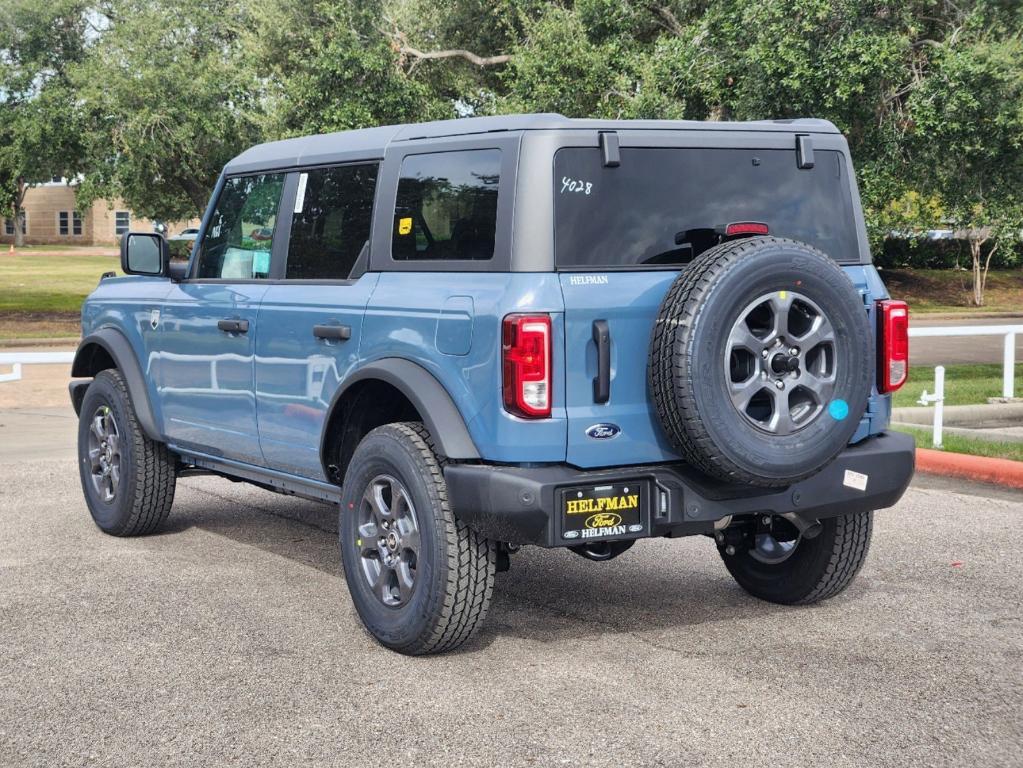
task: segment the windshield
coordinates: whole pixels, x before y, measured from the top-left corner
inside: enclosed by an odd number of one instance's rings
[[[798,169],[795,150],[676,148],[622,148],[620,166],[604,168],[599,148],[563,148],[555,156],[555,242],[557,267],[571,269],[674,266],[686,263],[726,237],[726,226],[741,223],[766,224],[770,234],[812,244],[839,262],[859,262],[855,223],[843,156],[840,152],[816,150],[814,168]]]

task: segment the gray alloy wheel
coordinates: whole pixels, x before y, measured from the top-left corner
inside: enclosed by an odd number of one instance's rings
[[[120,453],[120,437],[115,417],[110,407],[104,404],[96,409],[90,421],[88,444],[88,455],[91,466],[91,481],[94,489],[103,501],[109,503],[115,498],[119,487],[121,458]]]
[[[728,380],[730,398],[737,411],[753,426],[772,434],[787,435],[797,432],[809,425],[824,411],[834,394],[836,379],[835,331],[828,317],[814,301],[795,291],[772,291],[750,302],[740,313],[733,326],[725,347],[724,370]]]
[[[97,373],[85,392],[80,409],[78,433],[78,462],[82,489],[91,517],[101,530],[113,536],[135,536],[148,534],[157,530],[169,514],[173,501],[176,478],[176,458],[164,444],[150,439],[141,428],[123,375],[117,369],[107,369]]]
[[[443,468],[444,458],[435,453],[429,433],[420,422],[386,424],[373,430],[360,441],[345,471],[339,515],[339,534],[342,563],[352,602],[369,633],[382,645],[410,656],[454,650],[468,640],[482,623],[492,596],[496,566],[497,546],[456,518],[449,506]]]
[[[371,480],[363,496],[359,509],[358,538],[361,572],[374,596],[387,606],[398,607],[408,602],[414,590],[420,546],[420,534],[416,513],[408,492],[400,481],[389,475],[381,474]]]
[[[860,425],[868,404],[875,372],[873,342],[868,310],[857,288],[840,265],[814,247],[784,238],[756,237],[723,243],[706,251],[683,268],[662,301],[652,332],[648,366],[649,391],[664,433],[682,459],[712,479],[749,486],[781,487],[814,475],[844,450]]]

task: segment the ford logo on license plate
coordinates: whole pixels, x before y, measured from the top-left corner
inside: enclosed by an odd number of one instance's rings
[[[611,423],[599,423],[591,426],[586,429],[585,433],[589,438],[602,440],[607,439],[611,439],[617,436],[621,431],[618,425]]]

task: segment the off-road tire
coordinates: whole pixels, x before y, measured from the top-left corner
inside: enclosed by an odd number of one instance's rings
[[[151,534],[159,528],[171,510],[176,486],[176,459],[164,444],[148,438],[139,425],[124,378],[117,369],[107,369],[98,373],[88,387],[81,405],[78,433],[78,461],[82,487],[91,516],[101,530],[113,536],[125,537]],[[117,491],[109,502],[101,497],[91,480],[91,461],[88,454],[89,437],[92,417],[103,406],[108,407],[117,426],[120,457],[120,478]]]
[[[686,461],[710,477],[733,483],[766,487],[784,486],[811,476],[828,464],[849,442],[867,405],[875,368],[870,326],[862,299],[843,269],[819,250],[803,243],[779,238],[758,237],[729,242],[706,251],[682,270],[663,300],[652,333],[647,379],[658,419],[673,446]],[[834,397],[842,399],[846,415],[839,419],[824,412],[800,432],[783,436],[764,433],[745,421],[730,400],[723,363],[726,338],[743,307],[766,292],[801,291],[825,310],[836,334],[837,380]]]
[[[738,551],[732,555],[727,555],[722,545],[718,549],[727,569],[739,585],[751,595],[769,602],[790,605],[803,605],[815,603],[834,596],[841,592],[850,584],[865,562],[869,549],[872,532],[873,512],[868,511],[822,520],[822,531],[814,538],[800,540],[789,558],[778,564],[766,564],[753,558],[749,551]]]
[[[420,655],[450,651],[464,644],[483,623],[492,596],[496,571],[497,551],[495,543],[472,530],[453,515],[448,500],[442,460],[433,450],[429,433],[418,421],[384,425],[370,432],[359,444],[345,473],[339,523],[341,557],[351,598],[367,630],[380,644],[406,655]],[[370,482],[382,473],[398,479],[409,493],[419,525],[420,551],[414,588],[408,602],[398,607],[385,605],[372,592],[361,570],[356,510]]]

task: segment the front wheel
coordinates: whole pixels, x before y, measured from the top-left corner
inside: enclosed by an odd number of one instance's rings
[[[868,511],[822,520],[820,532],[812,538],[801,537],[785,520],[778,519],[771,533],[761,532],[755,535],[749,547],[740,549],[720,542],[718,548],[726,567],[738,584],[751,595],[770,602],[793,605],[814,603],[831,597],[843,591],[852,581],[861,568],[867,556],[872,532],[873,512]]]
[[[78,461],[82,487],[91,516],[101,530],[113,536],[136,536],[149,534],[158,529],[169,513],[173,502],[176,477],[175,458],[165,445],[147,437],[138,422],[124,378],[117,369],[100,371],[88,387],[81,406],[78,434]]]
[[[339,527],[342,562],[352,600],[366,628],[382,645],[404,654],[419,655],[452,650],[467,641],[484,620],[492,594],[496,567],[496,545],[456,519],[450,510],[441,462],[430,446],[428,431],[419,423],[396,423],[376,428],[361,441],[348,467],[343,485]]]

